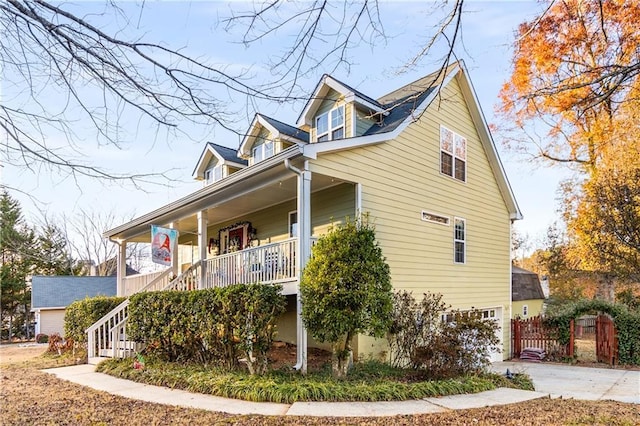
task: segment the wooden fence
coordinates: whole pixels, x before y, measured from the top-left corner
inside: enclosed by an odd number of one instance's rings
[[[596,351],[597,361],[613,365],[617,364],[618,352],[618,342],[617,333],[613,319],[609,315],[600,313],[595,321],[596,329]]]
[[[555,329],[547,327],[540,316],[536,316],[528,319],[511,319],[512,334],[511,358],[519,358],[523,350],[529,348],[534,348],[544,350],[548,357],[557,358],[574,355],[574,321],[571,319],[570,328],[570,335],[569,344],[561,345],[555,337],[557,333]]]

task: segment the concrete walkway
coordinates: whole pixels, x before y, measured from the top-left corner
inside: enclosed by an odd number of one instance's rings
[[[435,413],[455,409],[476,408],[488,406],[509,404],[549,396],[546,393],[503,388],[475,394],[461,395],[405,401],[371,402],[298,402],[293,404],[261,403],[231,399],[138,383],[95,372],[95,366],[87,364],[76,366],[48,369],[43,371],[62,379],[98,390],[129,398],[170,405],[243,415],[250,414],[274,415],[317,416],[353,417],[360,416],[385,416]]]
[[[547,394],[554,398],[571,398],[585,400],[613,400],[621,402],[640,404],[640,371],[621,370],[615,369],[579,367],[560,364],[525,362],[499,362],[492,365],[492,370],[503,375],[508,368],[512,373],[526,373],[531,377],[537,391]]]
[[[493,364],[493,371],[504,374],[508,368],[513,373],[523,372],[530,375],[536,388],[536,392],[502,388],[486,392],[406,401],[370,402],[299,402],[291,404],[265,403],[252,402],[194,393],[138,383],[95,372],[95,365],[83,365],[42,370],[62,379],[98,390],[129,398],[170,405],[243,415],[247,414],[317,416],[329,417],[384,416],[435,413],[455,409],[477,408],[515,403],[547,396],[588,400],[609,399],[624,402],[640,404],[640,371],[587,368],[543,363],[502,362]]]

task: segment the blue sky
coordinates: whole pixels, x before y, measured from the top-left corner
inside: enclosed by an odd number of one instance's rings
[[[175,180],[170,187],[147,186],[139,190],[87,180],[73,181],[42,169],[30,170],[4,165],[2,178],[7,185],[17,187],[37,199],[36,204],[28,195],[15,193],[31,222],[45,212],[54,216],[63,213],[69,215],[81,208],[99,211],[120,211],[123,216],[140,215],[197,189],[202,185],[191,180],[191,174],[206,140],[235,148],[239,145],[239,136],[219,128],[180,127],[180,134],[157,133],[142,122],[126,117],[122,122],[128,133],[123,135],[123,149],[97,144],[85,123],[73,123],[79,135],[83,136],[82,149],[90,158],[85,159],[108,169],[126,173],[171,170],[170,174]],[[231,71],[246,70],[252,77],[250,83],[266,81],[273,77],[268,62],[282,52],[291,35],[283,31],[248,48],[239,43],[240,27],[227,32],[220,22],[232,10],[247,9],[247,3],[197,2],[146,2],[142,11],[137,3],[118,4],[133,24],[126,32],[133,36],[163,43],[173,48],[182,48],[189,56],[205,57]],[[381,2],[387,40],[374,46],[362,45],[349,51],[350,69],[325,67],[299,82],[310,93],[323,72],[331,72],[337,78],[373,97],[377,97],[433,71],[441,57],[438,50],[414,69],[398,75],[397,70],[418,48],[426,37],[425,29],[434,24],[431,2]],[[533,17],[543,6],[535,2],[471,2],[467,3],[463,26],[463,43],[456,48],[458,57],[465,60],[488,123],[495,122],[493,113],[500,87],[509,76],[511,57],[510,47],[518,24]],[[517,230],[534,238],[540,237],[556,217],[556,191],[558,182],[567,172],[530,163],[528,159],[504,150],[498,135],[494,135],[506,171],[525,218],[517,224]],[[261,112],[294,125],[302,103],[288,104],[257,104]],[[230,98],[238,121],[236,125],[240,132],[248,127],[255,106],[245,104],[246,98]],[[75,10],[85,13],[104,9],[104,3],[83,3]],[[64,100],[64,94],[53,93],[44,101],[55,103]],[[102,20],[104,26],[112,28],[123,20]],[[51,143],[63,146],[65,142],[51,134]]]

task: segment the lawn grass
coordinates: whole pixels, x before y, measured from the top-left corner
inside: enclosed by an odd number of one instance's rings
[[[372,361],[357,363],[346,379],[334,379],[328,368],[304,376],[293,371],[277,370],[262,376],[253,376],[241,371],[229,372],[216,368],[148,360],[143,370],[133,369],[133,360],[118,360],[112,359],[100,363],[96,370],[113,376],[143,383],[226,397],[258,402],[292,403],[302,401],[385,401],[412,400],[430,397],[479,392],[504,387],[533,390],[533,385],[527,375],[518,375],[512,381],[495,374],[472,375],[442,380],[418,380],[415,373],[392,368],[383,363]]]

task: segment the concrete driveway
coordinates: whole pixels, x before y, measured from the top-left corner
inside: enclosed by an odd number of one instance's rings
[[[577,367],[573,366],[558,364],[523,362],[499,362],[493,364],[492,368],[495,372],[504,374],[508,368],[513,373],[526,373],[532,378],[536,391],[550,394],[553,399],[559,397],[586,400],[613,400],[623,402],[640,404],[640,371],[633,371],[617,369]]]

